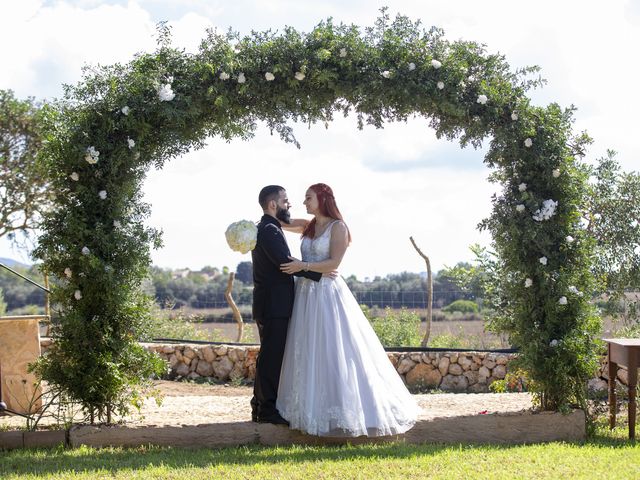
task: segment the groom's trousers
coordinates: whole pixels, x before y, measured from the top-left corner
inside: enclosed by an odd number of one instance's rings
[[[277,414],[276,403],[280,375],[286,340],[289,318],[276,317],[274,318],[256,319],[260,338],[260,350],[257,357],[254,387],[254,395],[251,401],[253,415],[265,419]]]

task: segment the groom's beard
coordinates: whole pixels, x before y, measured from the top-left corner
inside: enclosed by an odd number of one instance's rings
[[[278,207],[276,213],[276,218],[282,221],[283,223],[290,224],[290,214],[288,210],[284,208]]]

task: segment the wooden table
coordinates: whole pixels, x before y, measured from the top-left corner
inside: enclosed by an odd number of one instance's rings
[[[610,420],[610,428],[614,428],[616,420],[616,404],[615,383],[618,366],[626,366],[628,370],[628,385],[629,407],[628,409],[629,439],[635,439],[637,371],[640,364],[640,339],[630,339],[614,338],[612,339],[604,339],[608,344],[609,386]]]

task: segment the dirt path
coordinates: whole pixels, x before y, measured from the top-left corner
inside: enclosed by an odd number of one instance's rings
[[[250,420],[250,407],[249,402],[253,388],[245,386],[199,384],[187,382],[157,381],[156,386],[163,396],[162,403],[159,407],[152,399],[146,401],[141,411],[119,420],[129,426],[163,426],[194,425],[233,422],[246,422]],[[516,412],[532,408],[531,395],[526,393],[510,393],[508,394],[426,394],[413,396],[421,408],[420,419],[428,419],[440,417],[470,416],[500,412]],[[7,429],[24,427],[25,421],[18,417],[0,417],[0,429]],[[43,425],[55,423],[52,419],[44,419]]]

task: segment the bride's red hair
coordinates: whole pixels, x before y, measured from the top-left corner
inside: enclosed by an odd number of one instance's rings
[[[343,221],[343,218],[338,208],[331,188],[327,185],[323,183],[318,183],[308,187],[315,192],[318,200],[320,213],[324,216],[337,220]],[[315,234],[316,218],[314,217],[305,228],[301,236],[305,237],[314,238]],[[351,236],[347,226],[348,242],[351,243]]]

